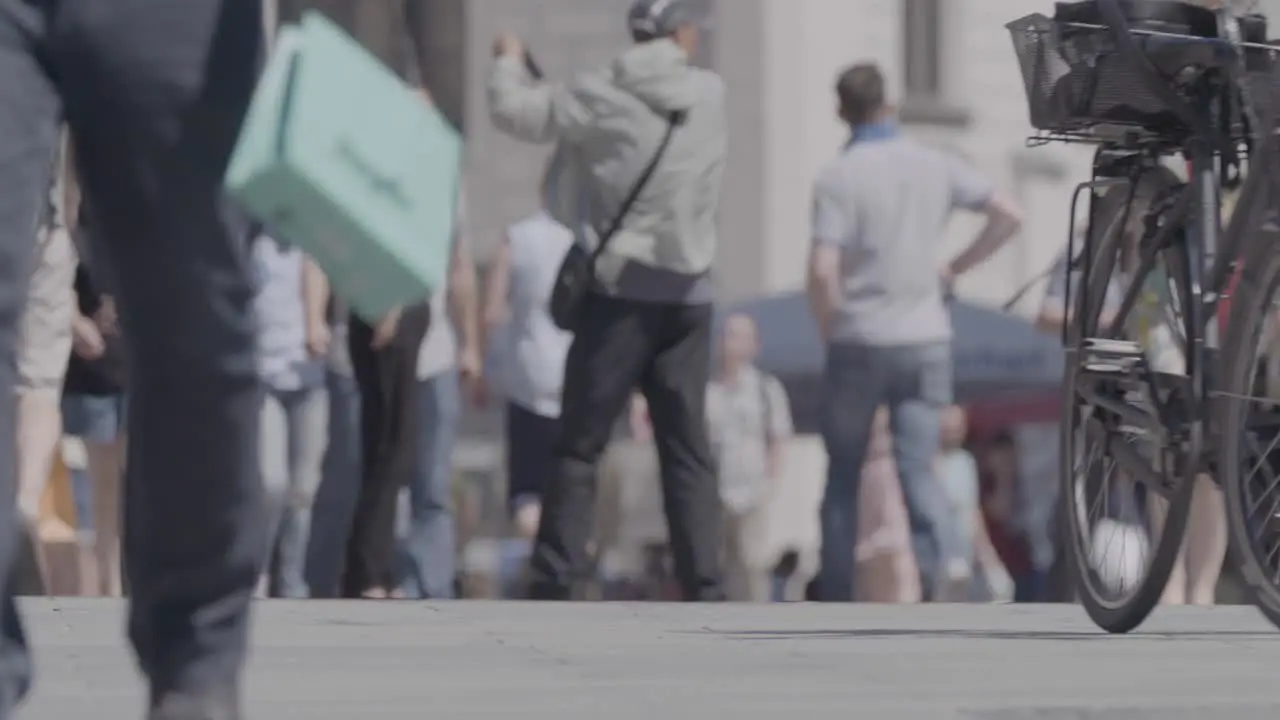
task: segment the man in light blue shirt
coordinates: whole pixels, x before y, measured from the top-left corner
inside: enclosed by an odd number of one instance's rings
[[[821,509],[822,543],[821,596],[825,601],[849,601],[853,596],[853,570],[859,479],[877,406],[890,406],[895,458],[903,487],[918,562],[927,596],[945,598],[949,584],[968,576],[956,546],[955,522],[932,467],[939,450],[942,411],[952,402],[951,326],[944,296],[953,280],[987,259],[1018,231],[1019,220],[1011,205],[998,197],[988,182],[960,160],[903,137],[886,102],[884,78],[875,65],[856,65],[840,75],[836,86],[841,118],[851,126],[852,140],[820,173],[814,187],[809,293],[816,320],[828,347],[822,425],[829,458],[829,474]],[[988,224],[973,243],[939,272],[933,271],[947,224],[956,208],[985,214]]]

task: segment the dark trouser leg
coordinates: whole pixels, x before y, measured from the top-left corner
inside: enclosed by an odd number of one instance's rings
[[[855,578],[854,555],[858,534],[858,496],[861,484],[861,475],[877,409],[885,395],[886,371],[879,349],[844,345],[831,345],[828,350],[823,389],[822,412],[822,434],[828,457],[828,475],[820,510],[821,538],[821,568],[818,580],[819,600],[826,602],[849,602],[856,596],[854,589]]]
[[[715,601],[724,599],[719,555],[721,544],[721,504],[706,422],[705,400],[710,368],[712,307],[708,306],[656,306],[649,333],[656,343],[653,361],[643,377],[642,387],[648,401],[661,468],[661,479],[676,575],[686,601]]]
[[[540,500],[546,487],[556,472],[554,445],[559,435],[560,423],[558,418],[542,416],[515,403],[508,403],[506,421],[508,496],[509,507],[514,510],[519,503],[529,500]]]
[[[349,322],[349,349],[352,368],[360,396],[360,436],[359,487],[350,529],[345,546],[345,560],[342,572],[341,593],[342,597],[357,597],[379,583],[365,559],[369,536],[374,530],[371,525],[386,502],[384,495],[395,492],[373,485],[374,479],[384,479],[371,473],[375,457],[383,453],[389,431],[386,425],[388,391],[384,387],[383,360],[390,350],[376,351],[370,346],[374,329],[353,316]]]
[[[222,191],[223,174],[257,77],[262,30],[260,0],[118,0],[106,13],[98,0],[62,0],[50,14],[59,24],[47,54],[61,85],[87,195],[98,223],[95,235],[113,272],[130,361],[129,451],[125,484],[124,547],[131,589],[130,636],[154,694],[182,693],[205,695],[235,690],[247,650],[250,601],[265,551],[263,496],[258,465],[260,387],[255,367],[253,291],[245,244],[246,224],[227,210]]]
[[[557,472],[545,488],[540,525],[530,565],[532,598],[550,600],[569,599],[591,571],[587,548],[593,524],[597,463],[611,436],[614,427],[648,361],[651,346],[646,331],[643,304],[590,295],[584,308],[583,319],[567,357],[563,395],[560,438],[557,444]]]
[[[45,31],[40,7],[15,0],[0,0],[0,161],[2,188],[0,192],[0,388],[5,392],[0,406],[0,471],[0,555],[0,665],[0,718],[5,718],[29,688],[31,670],[22,625],[13,602],[14,579],[11,570],[18,543],[15,488],[16,405],[13,390],[17,383],[15,364],[20,320],[25,301],[40,210],[47,190],[56,144],[60,105],[53,85],[31,51]]]
[[[389,590],[392,586],[392,562],[394,550],[396,501],[412,470],[419,437],[420,402],[417,396],[416,369],[418,349],[425,332],[428,315],[423,308],[405,310],[395,339],[388,346],[376,351],[370,348],[374,329],[353,316],[350,326],[350,350],[353,369],[361,390],[362,462],[361,487],[346,553],[347,559],[343,579],[343,596],[357,597],[374,588]]]
[[[352,376],[330,370],[326,379],[330,398],[329,443],[326,450],[324,477],[316,498],[314,516],[308,548],[307,579],[314,598],[332,598],[338,595],[345,547],[349,535],[360,484],[360,444],[359,391]]]

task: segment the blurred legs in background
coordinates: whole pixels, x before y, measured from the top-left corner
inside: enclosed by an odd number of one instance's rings
[[[65,433],[81,440],[84,448],[85,471],[88,481],[89,506],[87,518],[92,531],[94,593],[115,598],[123,593],[121,545],[122,508],[121,504],[122,484],[126,455],[126,442],[123,426],[125,411],[123,396],[67,395],[62,400]]]
[[[19,376],[17,391],[17,454],[18,508],[25,527],[24,547],[32,552],[19,561],[24,570],[34,571],[20,576],[27,591],[42,595],[47,590],[48,568],[39,526],[41,505],[62,434],[62,423],[59,406],[62,386],[71,350],[71,324],[75,306],[73,287],[77,258],[69,233],[61,226],[48,224],[39,231],[34,248],[33,270],[22,316],[17,368]]]
[[[322,478],[329,419],[329,399],[326,387],[316,387],[290,391],[268,391],[262,410],[262,471],[268,506],[268,557],[270,570],[266,589],[274,596],[295,599],[307,598],[310,594],[305,577],[308,544],[311,536],[313,505]]]
[[[380,349],[373,349],[374,328],[354,315],[350,318],[348,346],[355,376],[361,394],[361,467],[359,492],[345,554],[346,559],[341,583],[343,598],[386,598],[394,588],[395,524],[398,497],[414,469],[422,439],[420,403],[417,392],[416,368],[418,352],[430,321],[429,307],[422,305],[404,309],[393,339]]]
[[[422,437],[408,489],[409,507],[408,529],[401,547],[403,570],[399,590],[408,599],[453,599],[456,574],[456,532],[453,509],[453,455],[462,408],[460,382],[457,370],[448,370],[417,382],[416,395],[420,404]]]
[[[328,440],[323,463],[323,477],[313,504],[310,538],[307,547],[307,580],[312,597],[333,598],[338,596],[346,542],[350,532],[360,485],[360,394],[354,378],[350,373],[330,369],[326,379],[329,399]],[[334,345],[346,341],[335,333]]]
[[[1227,550],[1227,529],[1222,490],[1207,475],[1200,475],[1196,481],[1185,540],[1161,600],[1165,604],[1213,605],[1216,601],[1217,587]]]
[[[724,543],[724,564],[725,584],[727,599],[737,602],[769,602],[773,594],[772,570],[766,552],[769,513],[766,505],[762,504],[740,510],[724,509],[723,523]]]

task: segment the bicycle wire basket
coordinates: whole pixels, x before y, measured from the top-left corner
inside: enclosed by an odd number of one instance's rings
[[[1036,12],[1008,23],[1024,82],[1032,127],[1044,132],[1069,135],[1087,133],[1099,125],[1129,127],[1158,135],[1179,136],[1188,130],[1177,114],[1152,90],[1142,70],[1121,50],[1105,25],[1057,20]],[[1150,28],[1151,24],[1136,23],[1130,31],[1136,43],[1160,75],[1187,100],[1187,69],[1224,64],[1223,39]],[[1265,35],[1265,20],[1253,15],[1245,29],[1247,88],[1251,106],[1264,127],[1274,127],[1280,107],[1279,48],[1257,41]]]

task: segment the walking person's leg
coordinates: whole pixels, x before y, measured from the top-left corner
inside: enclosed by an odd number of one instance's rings
[[[359,486],[344,553],[345,559],[341,575],[340,596],[348,598],[360,598],[375,590],[378,580],[366,559],[366,551],[374,524],[389,521],[386,517],[387,494],[391,495],[392,515],[394,515],[394,491],[375,486],[375,481],[384,479],[375,473],[378,456],[384,452],[391,431],[387,420],[389,409],[384,367],[387,350],[377,351],[372,348],[373,328],[353,315],[349,325],[349,348],[353,371],[360,395],[360,431]]]
[[[591,565],[588,550],[595,504],[596,469],[600,458],[650,356],[651,341],[643,321],[643,304],[594,295],[587,297],[579,326],[567,356],[559,438],[556,444],[556,471],[545,488],[538,532],[530,563],[530,597],[540,600],[568,600],[588,577]]]
[[[661,469],[664,508],[668,522],[675,571],[686,601],[715,601],[725,599],[720,561],[721,535],[721,501],[707,425],[706,392],[710,372],[712,308],[708,305],[659,308],[663,313],[648,330],[656,342],[654,357],[642,380],[642,388],[648,402]]]
[[[385,380],[390,390],[389,414],[390,428],[386,451],[376,472],[384,478],[377,484],[390,490],[389,501],[385,507],[387,522],[374,525],[376,534],[371,537],[369,547],[370,555],[376,558],[387,596],[394,598],[400,597],[396,567],[397,516],[401,491],[408,487],[422,452],[423,435],[421,398],[418,394],[417,368],[419,351],[430,321],[430,309],[425,303],[405,309],[399,325]]]
[[[941,445],[941,434],[944,411],[952,402],[952,364],[949,344],[941,344],[915,348],[899,349],[894,388],[890,404],[890,419],[896,460],[925,599],[952,601],[965,599],[969,570],[959,532],[959,522],[937,477],[936,464]]]
[[[395,546],[395,516],[398,493],[406,484],[419,443],[419,404],[414,393],[418,347],[426,330],[429,314],[424,305],[404,310],[396,336],[390,345],[371,354],[372,367],[366,367],[366,359],[356,364],[357,344],[371,341],[373,331],[365,325],[358,333],[354,321],[351,331],[352,359],[363,388],[368,388],[373,392],[362,394],[364,476],[347,554],[348,564],[343,583],[345,597],[386,597],[392,588],[392,562]]]
[[[123,493],[123,481],[127,460],[127,436],[122,424],[115,439],[101,461],[102,467],[100,473],[95,473],[93,508],[95,535],[95,555],[98,568],[98,579],[102,594],[109,597],[120,597],[125,591],[122,551]],[[89,459],[91,466],[94,462],[91,455]]]
[[[559,419],[538,414],[514,402],[508,402],[505,415],[507,495],[507,506],[510,518],[513,538],[521,544],[518,576],[512,578],[506,596],[513,599],[528,596],[528,562],[540,523],[543,492],[556,472],[555,444],[559,435]]]
[[[307,548],[307,579],[312,597],[329,598],[338,596],[345,548],[350,531],[360,486],[360,394],[353,375],[331,371],[327,373],[326,383],[329,400],[328,440],[323,461],[323,478],[315,498],[310,536]]]
[[[737,541],[744,557],[744,584],[746,601],[756,603],[770,602],[773,595],[773,577],[772,570],[781,555],[775,554],[770,557],[770,515],[767,500],[748,509],[740,516]]]
[[[1187,567],[1187,542],[1185,538],[1173,565],[1159,603],[1166,605],[1183,605],[1187,603],[1188,580]],[[1169,507],[1168,501],[1152,493],[1148,493],[1146,507],[1151,528],[1150,533],[1152,537],[1158,537],[1162,534]]]
[[[505,424],[506,444],[507,504],[518,536],[532,540],[536,532],[544,490],[556,470],[554,446],[558,438],[560,424],[558,418],[539,415],[513,402],[509,402],[506,411]]]
[[[828,458],[827,477],[820,509],[821,539],[821,560],[818,581],[820,600],[827,602],[851,602],[855,597],[855,553],[858,536],[858,501],[862,474],[876,413],[882,399],[885,370],[877,349],[850,345],[833,345],[828,348],[822,399],[822,434]]]
[[[18,437],[17,454],[18,476],[18,506],[28,534],[27,543],[32,552],[30,559],[34,576],[24,578],[42,595],[47,589],[49,571],[40,526],[40,511],[62,434],[60,410],[61,392],[72,344],[71,329],[75,299],[73,284],[77,261],[71,238],[65,228],[47,225],[38,232],[33,271],[24,309],[18,359]]]
[[[290,438],[289,393],[269,389],[265,392],[260,414],[260,435],[259,460],[267,512],[266,532],[267,542],[262,574],[255,593],[260,597],[265,597],[278,591],[277,583],[272,581],[277,574],[277,553],[283,516],[285,512],[290,481]]]
[[[1214,605],[1216,601],[1218,583],[1228,547],[1226,517],[1222,491],[1207,474],[1197,475],[1184,549],[1187,593],[1186,601],[1193,605]]]
[[[13,360],[19,352],[20,324],[26,301],[39,214],[48,190],[57,142],[60,104],[53,84],[32,49],[44,41],[46,15],[39,6],[14,0],[0,0],[0,157],[5,189],[0,194],[0,357],[11,360],[0,363],[0,388],[12,394],[20,380]],[[23,629],[13,601],[13,576],[10,572],[17,548],[17,512],[0,512],[0,643],[0,718],[7,718],[29,687],[31,671]],[[0,404],[0,457],[14,459],[17,448],[17,397],[8,394]],[[16,462],[0,462],[0,503],[11,509],[16,502]]]
[[[722,511],[722,558],[726,599],[735,602],[743,602],[747,600],[747,568],[741,541],[741,516],[724,507]]]
[[[120,396],[100,396],[74,395],[63,398],[63,413],[68,433],[80,438],[84,446],[86,464],[91,486],[91,511],[94,531],[93,562],[96,567],[96,589],[102,596],[117,597],[122,593],[121,564],[121,497],[125,455],[125,437]]]
[[[237,711],[241,672],[247,652],[251,600],[266,546],[258,451],[261,390],[256,370],[253,288],[245,250],[246,224],[223,204],[222,177],[257,78],[262,37],[260,0],[131,0],[113,3],[108,13],[94,0],[65,0],[54,15],[65,30],[51,51],[77,145],[81,175],[118,288],[116,292],[130,366],[129,436],[133,442],[125,478],[125,562],[131,599],[129,629],[141,668],[150,681],[155,719],[198,714],[232,718]]]
[[[288,406],[289,428],[289,456],[288,485],[278,538],[278,551],[276,556],[275,581],[277,594],[283,598],[302,599],[310,596],[305,570],[315,497],[323,475],[323,466],[328,430],[328,393],[325,387],[314,387],[291,393]]]
[[[406,573],[399,589],[409,598],[450,599],[454,597],[454,583],[456,572],[456,533],[452,505],[453,454],[461,413],[461,397],[459,376],[457,370],[450,370],[417,383],[420,403],[421,444],[409,481],[410,522],[403,546]]]

